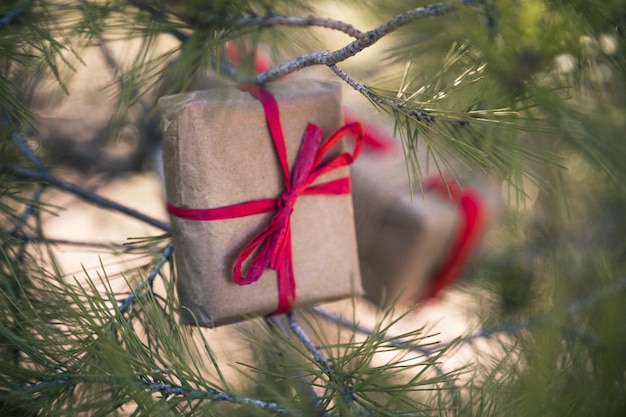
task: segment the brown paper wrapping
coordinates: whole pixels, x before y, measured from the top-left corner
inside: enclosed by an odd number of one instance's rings
[[[386,306],[393,302],[404,305],[413,305],[418,302],[449,248],[459,226],[459,219],[456,213],[456,207],[451,202],[428,194],[424,196],[418,192],[412,200],[407,181],[398,180],[398,175],[406,180],[407,174],[403,164],[395,164],[401,168],[395,178],[390,178],[389,163],[362,160],[351,168],[358,245],[362,279],[366,297],[377,305]]]
[[[163,97],[159,100],[163,121],[164,140],[163,157],[167,198],[173,205],[194,208],[215,208],[257,199],[278,197],[284,191],[284,182],[261,104],[248,93],[234,88],[222,88]],[[171,221],[178,280],[177,287],[181,304],[188,313],[185,319],[209,327],[235,322],[248,317],[270,314],[275,311],[278,301],[276,273],[268,269],[256,283],[244,286],[233,283],[232,271],[235,258],[254,236],[267,226],[273,212],[232,219],[208,221],[185,220],[172,216]],[[351,195],[324,196],[303,196],[298,199],[291,219],[292,231],[293,263],[297,289],[296,307],[350,296],[361,291]],[[342,123],[341,94],[339,84],[308,81],[272,83],[267,89],[273,93],[278,103],[290,166],[294,161],[307,123],[313,123],[323,128],[326,136],[335,131]],[[349,168],[342,168],[329,173],[317,181],[321,182],[349,175]]]

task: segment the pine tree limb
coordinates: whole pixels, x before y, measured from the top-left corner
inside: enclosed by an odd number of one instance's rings
[[[587,309],[603,299],[626,290],[626,277],[623,277],[612,285],[602,288],[574,301],[562,310],[562,314],[569,315],[573,315],[581,312]],[[470,343],[477,339],[491,338],[498,334],[505,334],[516,333],[533,327],[549,319],[552,316],[549,315],[525,319],[510,323],[506,323],[502,325],[484,329],[472,335],[460,339],[461,342]]]
[[[160,393],[166,397],[180,397],[190,399],[205,399],[213,401],[222,401],[245,405],[250,405],[279,414],[286,415],[292,414],[289,410],[277,403],[264,401],[247,397],[236,396],[223,392],[214,389],[200,390],[165,383],[147,378],[143,378],[142,385],[150,391]]]
[[[264,401],[246,397],[237,396],[214,389],[210,389],[203,390],[166,383],[148,377],[142,376],[136,385],[151,392],[162,394],[166,398],[176,397],[191,400],[198,400],[221,401],[244,405],[250,405],[279,414],[286,415],[292,414],[289,410],[277,403]],[[31,392],[35,395],[40,395],[50,389],[56,390],[58,386],[66,386],[71,389],[80,384],[96,383],[99,384],[128,384],[127,380],[111,377],[85,377],[85,376],[62,373],[56,373],[37,381],[22,385],[18,388],[22,392]]]
[[[337,379],[337,376],[335,368],[331,361],[325,357],[321,351],[309,337],[298,323],[293,312],[289,312],[287,315],[288,322],[291,329],[298,338],[304,345],[308,351],[312,354],[314,359],[321,367],[328,376],[333,379]]]
[[[325,319],[338,324],[346,328],[352,329],[360,333],[369,336],[374,336],[374,331],[366,327],[335,314],[329,312],[319,307],[312,307],[310,311],[319,316]],[[410,346],[405,342],[392,338],[386,339],[386,342],[393,346],[405,349],[409,349],[424,355],[431,355],[439,352],[441,349],[440,344],[434,345],[439,347],[426,348],[421,346]],[[385,335],[381,335],[380,338],[385,338]]]
[[[107,243],[97,242],[81,241],[66,239],[57,239],[40,236],[36,236],[31,234],[18,236],[20,234],[12,230],[9,235],[16,238],[21,238],[31,243],[43,243],[52,245],[100,249],[113,249],[111,248],[119,249],[118,253],[127,253],[132,252],[136,249],[131,245],[123,243],[111,242]]]
[[[128,2],[138,9],[149,13],[152,17],[160,19],[165,19],[164,14],[159,10],[152,6],[154,2],[147,0],[131,0]],[[179,42],[183,43],[189,39],[188,35],[175,28],[172,28],[167,31],[176,38]]]
[[[317,26],[342,32],[351,37],[364,40],[364,33],[352,25],[342,21],[310,15],[304,17],[271,15],[269,16],[255,16],[239,18],[233,21],[233,25],[241,27],[256,26],[279,26],[296,27]]]
[[[0,171],[8,171],[22,177],[40,181],[73,194],[100,207],[120,212],[164,231],[169,232],[170,228],[169,224],[160,221],[138,211],[86,190],[74,184],[62,180],[48,173],[39,173],[23,167],[23,166],[9,162],[0,160]]]
[[[170,259],[173,253],[173,244],[170,243],[165,247],[159,260],[155,264],[145,282],[138,286],[135,290],[131,292],[127,298],[118,302],[120,303],[119,310],[121,314],[125,314],[137,297],[144,289],[148,287],[152,290],[154,282],[161,269]]]
[[[444,2],[415,8],[398,15],[376,28],[365,33],[360,37],[344,47],[334,51],[324,51],[307,54],[301,56],[285,62],[257,75],[255,80],[260,84],[265,84],[283,77],[294,72],[310,66],[321,65],[331,66],[343,61],[353,56],[374,44],[388,34],[417,19],[423,17],[441,15],[453,8],[453,4]]]
[[[316,416],[324,417],[328,417],[329,415],[325,410],[313,386],[305,383],[307,393],[311,400],[311,406]],[[269,316],[265,318],[266,322],[272,323],[270,324],[281,331],[285,335],[289,334],[287,330],[280,321],[278,316]],[[303,379],[302,372],[297,370],[296,369],[297,376],[301,379]],[[294,351],[296,350],[292,348]]]
[[[38,210],[38,205],[43,195],[47,188],[47,184],[39,184],[30,201],[11,231],[10,234],[22,240],[21,241],[17,255],[18,262],[22,262],[24,258],[28,241],[25,237],[23,230],[24,225],[26,224],[30,217],[36,214]],[[21,135],[15,132],[11,132],[11,137],[25,156],[34,164],[41,174],[46,174],[46,169],[44,165]]]
[[[372,92],[368,87],[362,84],[358,83],[355,79],[333,64],[328,66],[336,75],[357,91],[365,96],[369,99],[381,105],[388,106],[399,110],[416,119],[416,120],[430,123],[435,121],[435,118],[429,112],[415,109],[408,109],[405,104],[399,101],[381,97]]]
[[[536,326],[544,322],[552,316],[548,315],[519,320],[492,327],[488,327],[468,336],[455,339],[453,343],[472,343],[476,340],[481,339],[489,339],[494,337],[499,334],[509,334],[518,333]],[[594,292],[586,296],[574,301],[562,310],[562,313],[566,315],[573,315],[582,312],[604,298],[626,290],[626,277],[623,277],[614,284]],[[309,310],[323,318],[366,335],[370,336],[374,335],[374,331],[335,314],[328,312],[321,308],[317,307],[313,307]],[[450,346],[452,342],[443,342],[435,344],[431,347],[425,348],[417,346],[410,347],[403,343],[392,338],[387,341],[392,345],[404,348],[409,348],[423,354],[428,355],[436,353]],[[574,334],[589,341],[591,339],[589,335],[585,334],[578,329],[570,329],[570,333]]]
[[[323,371],[336,386],[341,389],[341,396],[345,403],[352,409],[355,397],[351,386],[340,379],[332,361],[327,358],[315,344],[300,326],[297,321],[293,312],[289,312],[287,315],[287,319],[290,327],[293,332],[312,355],[314,359],[320,366]]]

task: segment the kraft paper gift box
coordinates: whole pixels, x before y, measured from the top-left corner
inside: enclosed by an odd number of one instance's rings
[[[261,103],[247,92],[234,88],[217,88],[164,97],[159,100],[163,122],[163,157],[167,200],[171,205],[193,208],[218,208],[253,200],[279,197],[286,187]],[[205,221],[187,220],[171,215],[171,223],[178,279],[177,290],[187,321],[209,327],[231,323],[250,317],[270,314],[276,311],[278,302],[277,273],[267,269],[258,281],[248,285],[238,285],[233,280],[233,265],[238,255],[254,236],[267,227],[273,216],[272,211],[238,218]],[[291,231],[293,266],[296,283],[296,307],[348,297],[362,292],[355,235],[352,199],[350,194],[338,195],[305,195],[298,198],[291,216]],[[325,138],[342,124],[341,91],[339,84],[311,81],[292,81],[271,84],[266,87],[274,96],[278,104],[290,169],[290,173],[308,122],[324,129]],[[348,166],[323,174],[316,183],[349,176]],[[336,154],[346,150],[343,143],[332,150]]]
[[[408,178],[404,166],[397,158],[382,156],[387,161],[361,160],[351,168],[352,173],[353,195],[362,281],[366,297],[376,305],[387,306],[394,302],[400,305],[410,306],[422,300],[423,295],[450,248],[459,225],[456,207],[448,201],[428,193],[423,196],[418,189],[412,199],[408,182],[389,178],[392,168],[389,163],[395,160],[399,169],[398,177]]]

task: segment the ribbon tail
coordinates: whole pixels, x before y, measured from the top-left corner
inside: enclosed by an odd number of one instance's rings
[[[256,282],[267,268],[271,265],[274,250],[275,228],[270,227],[260,234],[255,237],[244,249],[236,259],[233,271],[234,282],[240,285],[247,285]],[[243,263],[251,256],[254,257],[244,276],[243,267]],[[253,255],[253,252],[260,246],[257,253]]]
[[[271,266],[277,273],[278,301],[277,310],[272,314],[281,314],[291,311],[296,299],[296,288],[295,275],[293,270],[292,255],[291,232],[287,231],[278,254],[274,259]]]
[[[462,228],[456,240],[447,257],[435,275],[433,280],[424,292],[421,298],[425,300],[436,296],[455,279],[475,245],[483,229],[485,217],[484,207],[480,198],[472,193],[469,192],[463,196],[459,202],[458,212],[463,220]]]
[[[305,195],[335,195],[350,194],[352,189],[351,182],[349,177],[344,177],[324,183],[308,187],[303,193]]]

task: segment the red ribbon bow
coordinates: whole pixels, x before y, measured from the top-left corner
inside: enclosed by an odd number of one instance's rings
[[[279,301],[275,314],[289,311],[296,297],[296,287],[293,269],[291,238],[291,214],[298,197],[302,195],[335,195],[348,194],[352,191],[349,176],[316,185],[312,184],[322,175],[338,168],[349,165],[359,156],[364,136],[361,125],[357,123],[347,124],[340,128],[321,144],[323,130],[316,125],[308,124],[290,176],[285,142],[280,122],[279,109],[276,100],[270,92],[256,85],[246,85],[239,87],[260,101],[264,109],[268,126],[283,172],[285,187],[283,194],[277,198],[255,200],[224,207],[208,209],[183,208],[167,203],[167,209],[169,213],[180,218],[192,220],[220,220],[276,211],[268,226],[263,230],[247,245],[236,259],[233,272],[235,283],[243,286],[257,281],[267,268],[277,271]],[[353,153],[344,152],[323,163],[321,158],[348,133],[354,134],[356,138]],[[256,251],[246,274],[242,273],[242,265]]]

